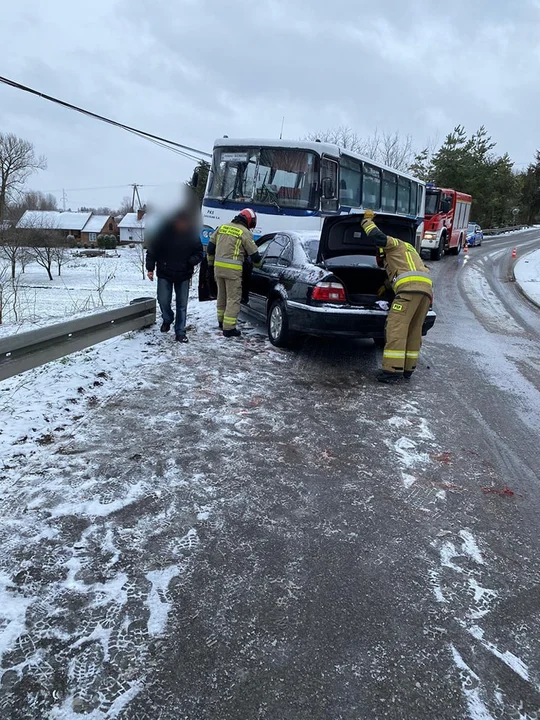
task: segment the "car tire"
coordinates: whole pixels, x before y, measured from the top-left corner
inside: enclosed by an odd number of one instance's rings
[[[289,328],[289,320],[285,304],[282,299],[276,299],[271,303],[267,317],[267,331],[270,342],[277,347],[287,347],[290,345],[292,338]]]
[[[431,250],[430,257],[431,261],[440,261],[444,254],[444,235],[442,235],[438,246],[435,250]]]
[[[374,343],[377,348],[379,348],[383,349],[385,346],[386,342],[385,338],[373,338]]]

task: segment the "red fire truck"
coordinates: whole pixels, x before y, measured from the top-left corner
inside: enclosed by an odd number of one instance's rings
[[[471,196],[451,189],[439,188],[427,183],[426,190],[424,233],[421,245],[422,249],[430,251],[431,260],[440,260],[445,252],[455,255],[459,254],[466,243],[466,237],[472,200]]]

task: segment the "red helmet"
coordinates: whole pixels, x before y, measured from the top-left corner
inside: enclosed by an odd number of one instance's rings
[[[245,208],[238,214],[247,220],[249,230],[250,229],[255,229],[257,225],[257,216],[255,212],[249,208]]]

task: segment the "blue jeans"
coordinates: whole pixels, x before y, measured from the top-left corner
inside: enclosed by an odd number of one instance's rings
[[[185,330],[189,290],[189,280],[174,282],[164,278],[158,277],[157,282],[157,297],[160,307],[164,324],[172,324],[175,319],[174,329],[176,334],[185,335]],[[171,306],[173,287],[176,299],[176,319]]]

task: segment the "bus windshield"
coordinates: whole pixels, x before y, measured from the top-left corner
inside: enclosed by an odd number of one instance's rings
[[[208,198],[245,204],[251,202],[270,206],[316,210],[318,206],[318,156],[313,152],[297,149],[230,147],[215,148],[213,159],[212,170],[206,195]]]
[[[425,212],[425,216],[430,216],[435,215],[439,211],[439,207],[440,193],[437,191],[432,191],[428,190],[426,193]]]

